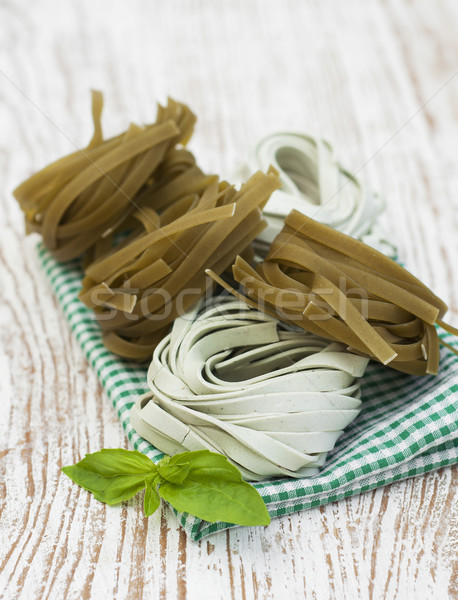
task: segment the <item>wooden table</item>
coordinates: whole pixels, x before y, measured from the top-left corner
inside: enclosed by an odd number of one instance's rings
[[[457,536],[456,471],[447,468],[316,509],[274,520],[268,528],[238,528],[195,543],[189,540],[166,505],[148,520],[143,516],[140,497],[120,507],[105,507],[60,474],[60,467],[102,447],[127,447],[123,432],[104,393],[78,347],[38,265],[34,238],[25,238],[22,218],[10,192],[17,183],[47,162],[86,143],[91,134],[89,88],[103,89],[106,96],[105,126],[108,134],[123,130],[129,121],[149,122],[155,118],[155,102],[170,95],[189,103],[200,118],[191,146],[204,169],[230,177],[256,138],[279,129],[319,133],[335,144],[342,162],[372,187],[387,196],[387,223],[407,266],[450,304],[452,324],[458,322],[458,75],[458,3],[451,1],[326,2],[291,0],[169,1],[46,1],[4,0],[0,5],[0,42],[1,306],[0,394],[4,418],[1,422],[1,588],[8,599],[81,598],[187,598],[191,599],[244,598],[457,598]]]

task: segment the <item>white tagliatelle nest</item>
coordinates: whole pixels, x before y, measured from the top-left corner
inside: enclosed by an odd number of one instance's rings
[[[256,239],[256,248],[261,257],[266,254],[270,244],[282,228],[285,217],[294,209],[310,217],[364,242],[391,257],[395,256],[396,250],[387,233],[379,224],[378,220],[385,207],[385,202],[379,195],[367,189],[357,177],[348,171],[337,161],[332,147],[328,142],[320,138],[299,133],[279,132],[263,138],[256,144],[246,168],[240,170],[239,175],[244,177],[256,169],[266,170],[272,164],[278,172],[282,186],[272,194],[263,211],[268,226]]]
[[[257,480],[283,476],[304,477],[316,474],[346,426],[359,414],[361,406],[359,379],[364,373],[368,359],[349,353],[344,346],[292,328],[236,300],[226,298],[207,309],[202,302],[193,310],[175,320],[172,331],[156,348],[147,376],[151,392],[138,400],[131,410],[131,423],[139,434],[163,452],[172,455],[180,452],[207,449],[224,454],[239,468],[246,479]]]

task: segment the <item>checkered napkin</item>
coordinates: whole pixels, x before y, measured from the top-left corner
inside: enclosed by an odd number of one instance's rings
[[[403,374],[371,362],[362,381],[363,410],[340,438],[319,475],[299,480],[287,478],[256,483],[255,486],[263,498],[272,518],[325,504],[409,477],[458,462],[458,357],[445,348],[441,348],[441,372],[435,377],[416,377]],[[109,352],[102,343],[101,331],[91,312],[77,298],[81,285],[82,274],[77,261],[61,265],[40,244],[39,257],[46,274],[79,343],[112,402],[128,438],[136,449],[146,454],[156,463],[164,455],[136,433],[130,425],[129,411],[137,396],[149,391],[146,382],[146,368],[126,361]],[[182,525],[194,541],[210,534],[234,526],[223,522],[211,524],[189,515],[176,513]],[[458,343],[450,335],[444,334],[443,339],[452,344]]]

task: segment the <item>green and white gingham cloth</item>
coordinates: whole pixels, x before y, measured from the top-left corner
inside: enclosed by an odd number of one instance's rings
[[[338,441],[322,471],[314,477],[297,480],[287,478],[256,483],[255,486],[263,498],[272,518],[325,504],[409,477],[458,462],[458,357],[445,348],[441,348],[441,372],[435,377],[416,377],[403,374],[371,362],[362,381],[364,408]],[[109,352],[102,343],[101,332],[92,312],[78,300],[82,273],[77,261],[60,265],[40,244],[39,257],[46,274],[81,347],[114,405],[125,432],[135,448],[157,462],[164,455],[138,435],[130,425],[129,411],[137,396],[149,391],[146,382],[146,367],[126,361]],[[194,541],[210,534],[234,526],[223,522],[211,524],[189,515],[176,513],[182,525]],[[452,344],[458,343],[449,335],[444,333],[444,339]]]

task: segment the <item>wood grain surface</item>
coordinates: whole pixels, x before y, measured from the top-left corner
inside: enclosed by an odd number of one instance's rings
[[[128,447],[113,409],[75,342],[39,267],[33,237],[25,239],[22,218],[10,192],[17,183],[49,161],[86,143],[91,135],[89,88],[103,89],[106,98],[105,127],[109,135],[125,128],[129,121],[153,121],[156,103],[170,95],[188,103],[200,118],[191,146],[203,168],[229,177],[258,137],[277,130],[295,130],[322,134],[334,144],[343,163],[388,200],[386,221],[407,266],[450,304],[452,324],[458,325],[458,3],[454,1],[353,1],[149,0],[47,1],[4,0],[0,2],[0,259],[0,393],[2,412],[0,423],[0,592],[7,598],[187,599],[336,598],[441,599],[458,597],[456,550],[458,534],[457,471],[447,468],[326,506],[274,520],[268,528],[239,528],[191,543],[166,505],[149,519],[143,517],[140,497],[120,507],[105,507],[60,474],[60,467],[102,447]]]

